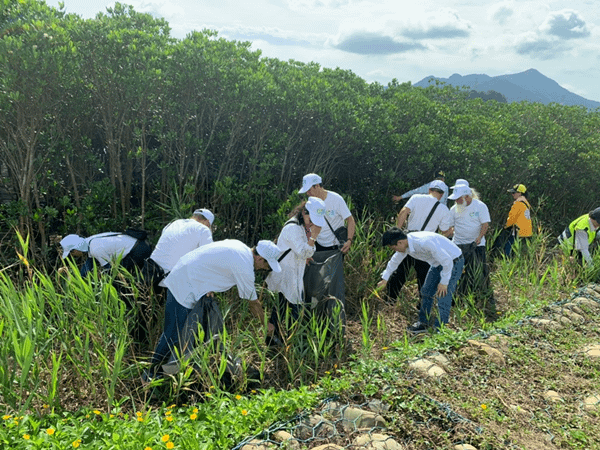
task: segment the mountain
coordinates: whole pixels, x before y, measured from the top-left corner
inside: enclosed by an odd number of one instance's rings
[[[600,107],[600,102],[586,99],[565,89],[553,80],[545,76],[535,69],[530,69],[524,72],[493,77],[483,74],[474,74],[463,76],[455,74],[448,78],[439,78],[431,75],[413,85],[419,87],[426,87],[430,85],[429,80],[438,80],[453,86],[463,87],[480,92],[495,91],[501,93],[510,102],[528,101],[548,104],[552,102],[570,106],[578,105],[593,109]]]

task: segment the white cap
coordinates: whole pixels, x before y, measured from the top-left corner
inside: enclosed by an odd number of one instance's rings
[[[305,205],[306,210],[309,212],[311,222],[315,225],[319,227],[325,227],[326,224],[325,219],[326,204],[322,200],[316,197],[309,197],[309,198]]]
[[[455,183],[456,184],[450,187],[453,189],[458,186],[465,186],[469,187],[469,183],[467,180],[463,179],[457,179]]]
[[[445,193],[448,189],[447,185],[442,181],[440,180],[434,180],[430,183],[429,188],[430,189],[438,189],[444,191]]]
[[[267,240],[262,240],[257,243],[256,249],[257,253],[266,260],[274,272],[281,272],[281,267],[278,261],[279,256],[281,255],[281,251],[277,245],[271,241]]]
[[[311,173],[309,174],[308,174],[303,177],[303,181],[301,189],[299,191],[300,194],[307,192],[311,187],[318,184],[322,184],[322,180],[320,176],[316,174],[312,173]]]
[[[89,248],[86,240],[80,236],[76,234],[71,234],[64,237],[60,242],[61,247],[62,245],[63,250],[62,259],[66,258],[69,254],[71,250],[78,250],[83,252],[87,252]]]
[[[210,225],[212,226],[214,219],[214,215],[210,210],[203,208],[199,209],[196,209],[193,213],[193,215],[201,215],[205,217],[209,222]]]
[[[469,186],[465,185],[456,185],[454,189],[453,188],[453,193],[447,199],[454,200],[464,196],[469,196],[473,193],[472,192]]]

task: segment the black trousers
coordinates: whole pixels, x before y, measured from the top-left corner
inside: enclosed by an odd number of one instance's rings
[[[486,256],[486,246],[477,246],[473,243],[470,244],[459,245],[465,258],[464,271],[463,275],[459,281],[456,294],[462,296],[472,294],[483,311],[487,320],[492,321],[497,320],[496,303],[490,280],[490,271]]]
[[[395,300],[398,298],[401,290],[408,278],[411,268],[414,268],[416,272],[419,295],[430,267],[428,263],[424,261],[416,259],[409,255],[407,255],[396,270],[390,277],[387,284],[387,293],[389,297]]]

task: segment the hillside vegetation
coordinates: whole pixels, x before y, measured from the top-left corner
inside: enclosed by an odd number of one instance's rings
[[[322,68],[317,64],[264,58],[246,42],[230,42],[209,31],[194,32],[179,41],[170,36],[168,23],[119,4],[90,20],[65,14],[34,0],[3,0],[0,15],[0,172],[3,179],[0,224],[5,233],[14,227],[31,235],[31,256],[34,261],[53,265],[56,259],[52,238],[77,231],[85,235],[136,225],[157,232],[175,216],[188,215],[195,206],[207,206],[217,214],[216,238],[235,237],[252,244],[260,237],[275,237],[305,173],[319,172],[326,187],[351,197],[358,217],[363,210],[390,218],[394,213],[390,197],[430,180],[435,170],[444,169],[451,184],[455,178],[467,178],[479,191],[491,210],[494,227],[502,224],[509,199],[505,190],[519,181],[529,188],[536,216],[545,227],[559,233],[569,220],[598,205],[593,195],[600,172],[600,114],[580,107],[472,100],[454,88],[413,88],[409,83],[369,84],[348,70]],[[12,233],[1,242],[16,244]]]

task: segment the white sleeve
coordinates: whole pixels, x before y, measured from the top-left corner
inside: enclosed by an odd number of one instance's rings
[[[386,268],[382,274],[381,278],[387,282],[391,276],[405,258],[408,253],[396,252],[395,253],[387,264]]]
[[[576,230],[575,235],[575,249],[580,251],[585,261],[589,265],[593,265],[593,260],[590,254],[589,249],[588,233],[584,230]]]

